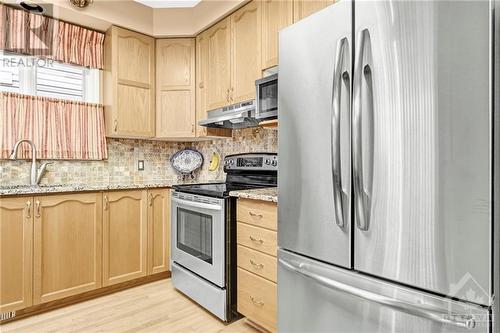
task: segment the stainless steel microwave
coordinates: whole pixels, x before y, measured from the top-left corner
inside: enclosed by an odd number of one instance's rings
[[[260,119],[272,119],[278,117],[278,74],[274,74],[255,81],[256,89],[256,105],[255,118]]]

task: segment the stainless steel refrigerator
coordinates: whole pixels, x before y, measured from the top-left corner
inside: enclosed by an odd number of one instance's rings
[[[500,332],[497,324],[499,279],[499,165],[498,58],[498,18],[494,14],[495,1],[353,1],[342,0],[280,32],[279,67],[279,183],[278,328],[280,332]]]

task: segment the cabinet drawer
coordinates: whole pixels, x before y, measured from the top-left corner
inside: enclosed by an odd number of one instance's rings
[[[276,232],[252,226],[242,223],[237,223],[237,243],[245,246],[268,254],[276,257],[277,253],[277,234]]]
[[[237,207],[237,220],[243,222],[265,228],[273,230],[277,230],[277,204],[269,202],[246,199],[239,199]]]
[[[242,269],[238,267],[237,274],[238,291],[237,294],[237,310],[251,320],[270,331],[276,331],[277,313],[277,285]]]
[[[244,268],[244,269],[274,282],[278,281],[277,280],[277,262],[276,258],[260,252],[249,249],[238,244],[237,253],[237,263],[238,267]]]

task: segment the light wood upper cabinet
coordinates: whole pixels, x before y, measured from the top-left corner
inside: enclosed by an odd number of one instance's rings
[[[156,84],[157,88],[156,93],[156,138],[184,138],[195,137],[196,116],[195,97],[195,38],[173,38],[171,39],[157,39],[156,44]]]
[[[102,204],[102,193],[84,193],[82,194],[52,195],[35,197],[33,209],[34,221],[34,275],[33,304],[43,303],[95,289],[101,287]]]
[[[0,198],[0,261],[1,265],[0,274],[0,313],[15,311],[32,305],[32,241],[33,219],[33,202],[31,197],[22,198]]]
[[[207,103],[207,87],[211,84],[208,80],[209,50],[208,35],[207,31],[200,33],[196,38],[196,122],[206,119],[208,110]],[[231,137],[232,133],[230,129],[209,128],[197,125],[196,128],[196,137]]]
[[[104,193],[103,202],[103,270],[102,274],[103,278],[103,286],[106,286],[145,276],[147,272],[147,217],[148,213],[147,190],[137,191],[116,191]]]
[[[291,0],[287,1],[279,0],[263,0],[261,3],[261,8],[262,22],[261,26],[262,44],[261,58],[262,64],[262,70],[278,65],[279,33],[280,30],[292,24],[293,22],[293,3]]]
[[[170,256],[170,189],[155,189],[153,190],[148,190],[148,270],[147,274],[153,274],[170,270],[169,260]]]
[[[334,0],[293,0],[294,23],[334,3]]]
[[[208,48],[208,59],[207,82],[208,84],[207,89],[206,104],[208,110],[215,109],[226,105],[230,103],[229,97],[231,85],[231,33],[230,28],[231,22],[230,18],[226,18],[213,26],[207,30]]]
[[[155,136],[155,51],[155,40],[151,37],[114,26],[107,31],[105,42],[104,89],[104,95],[105,117],[107,136],[112,137],[126,137],[149,138]]]
[[[232,75],[230,93],[231,104],[246,101],[255,98],[256,89],[255,86],[255,80],[261,77],[261,57],[260,53],[261,47],[261,18],[259,1],[253,1],[231,15],[231,29],[232,33],[231,44],[232,55],[231,64],[231,71]]]

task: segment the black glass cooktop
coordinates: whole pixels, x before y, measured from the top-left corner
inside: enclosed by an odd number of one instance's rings
[[[207,196],[222,198],[228,196],[230,191],[251,189],[267,187],[272,187],[274,186],[269,184],[265,185],[248,184],[236,183],[206,183],[204,184],[194,184],[174,185],[173,187],[176,191]]]

